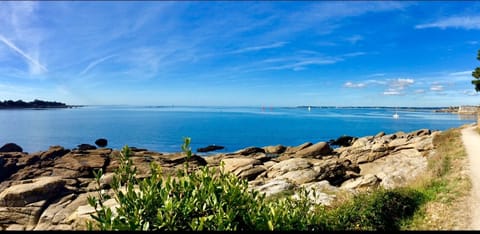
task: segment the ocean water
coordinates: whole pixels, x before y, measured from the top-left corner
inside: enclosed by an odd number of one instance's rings
[[[30,109],[20,110],[0,110],[0,145],[10,142],[18,144],[28,153],[47,150],[49,146],[58,145],[71,149],[82,143],[94,145],[94,141],[99,138],[107,138],[109,148],[120,149],[125,145],[161,152],[180,152],[184,137],[191,137],[191,148],[195,152],[197,148],[215,144],[226,148],[213,153],[230,152],[247,147],[254,146],[260,147],[271,145],[295,146],[307,142],[313,143],[335,139],[343,135],[359,137],[373,135],[382,131],[388,134],[400,131],[408,132],[424,128],[435,130],[445,130],[465,124],[477,122],[473,116],[464,116],[448,113],[436,113],[429,109],[358,108],[312,108],[309,112],[308,108],[220,107],[143,107],[121,106],[87,106],[78,108],[35,110]],[[400,115],[399,119],[391,118],[395,111]]]

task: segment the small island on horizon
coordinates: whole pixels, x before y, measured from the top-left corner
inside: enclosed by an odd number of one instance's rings
[[[68,105],[64,103],[53,101],[46,101],[35,99],[35,100],[30,102],[26,102],[22,100],[13,101],[11,100],[4,101],[0,101],[0,109],[38,109],[57,108],[67,108],[80,107],[82,106],[72,105]]]

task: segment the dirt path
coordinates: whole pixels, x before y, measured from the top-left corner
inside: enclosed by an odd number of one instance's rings
[[[468,157],[470,169],[470,173],[472,184],[472,198],[471,200],[472,204],[470,204],[472,221],[471,219],[469,230],[480,230],[480,136],[476,130],[475,126],[462,129],[462,140],[466,150]]]

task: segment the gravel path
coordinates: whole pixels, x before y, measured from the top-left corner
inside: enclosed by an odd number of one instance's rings
[[[470,173],[472,184],[472,197],[470,206],[471,210],[472,218],[469,229],[472,230],[480,230],[480,136],[476,130],[475,126],[462,129],[462,140],[466,150],[468,157],[470,169]]]

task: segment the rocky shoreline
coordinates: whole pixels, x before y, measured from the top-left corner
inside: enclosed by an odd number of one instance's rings
[[[197,170],[200,166],[217,167],[223,164],[225,170],[232,172],[237,176],[248,180],[250,188],[264,193],[268,196],[302,187],[317,189],[316,197],[312,197],[316,202],[328,205],[336,198],[336,193],[340,191],[355,192],[379,187],[392,188],[404,185],[426,170],[427,166],[427,157],[434,152],[433,138],[441,132],[421,129],[409,133],[399,132],[392,134],[379,133],[374,136],[344,139],[338,148],[332,148],[328,142],[306,143],[296,146],[285,146],[281,145],[260,147],[250,147],[231,153],[219,153],[205,158],[194,154],[189,160],[190,170]],[[2,147],[0,154],[0,230],[86,230],[85,222],[95,210],[87,204],[87,196],[97,196],[93,171],[102,168],[105,173],[101,180],[101,187],[108,191],[113,174],[118,165],[115,155],[120,151],[116,149],[86,145],[81,145],[74,149],[67,149],[61,146],[51,146],[48,150],[29,154],[21,151],[21,147],[17,148]],[[161,167],[164,174],[171,174],[182,167],[187,159],[183,153],[161,153],[131,147],[132,153],[131,157],[136,167],[138,177],[148,177],[150,172],[149,162],[155,162]],[[105,203],[115,207],[115,202],[112,198]]]

